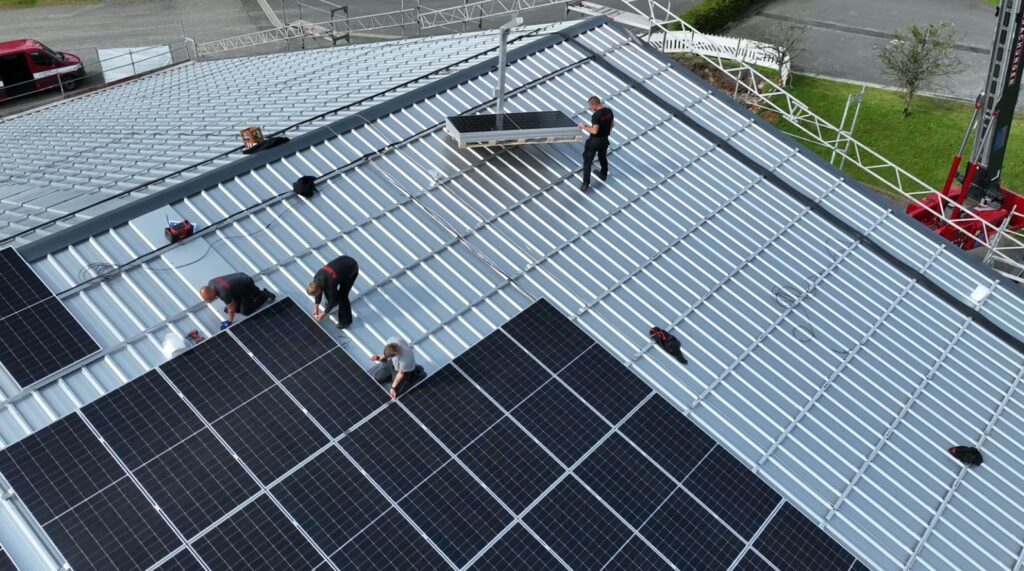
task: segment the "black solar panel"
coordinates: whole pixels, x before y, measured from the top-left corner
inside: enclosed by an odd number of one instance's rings
[[[561,571],[565,569],[552,552],[535,538],[522,525],[516,525],[505,534],[478,559],[474,563],[470,568],[475,569],[493,571],[552,571],[557,570]]]
[[[380,571],[416,571],[451,570],[450,566],[443,557],[420,532],[415,529],[400,513],[392,509],[376,520],[361,533],[331,556],[332,561],[341,569],[352,570],[372,569]]]
[[[211,338],[159,367],[208,421],[214,421],[272,385],[273,381],[232,337],[222,333]]]
[[[614,434],[594,451],[575,471],[582,481],[598,494],[621,516],[636,527],[641,526],[647,519],[676,488],[676,484],[638,451],[620,436]]]
[[[671,565],[641,539],[637,536],[633,536],[612,559],[604,569],[608,571],[634,571],[638,570],[653,571],[677,569]]]
[[[154,571],[205,571],[205,569],[188,549],[183,549],[169,559],[157,567]]]
[[[0,548],[0,571],[18,571],[17,567],[6,551]]]
[[[588,349],[594,342],[590,337],[565,317],[560,311],[542,298],[501,327],[552,371],[557,372]]]
[[[156,370],[147,373],[116,390],[86,406],[82,410],[86,417],[129,468],[134,469],[198,431],[204,426],[202,421]]]
[[[391,507],[391,503],[338,449],[332,447],[286,478],[270,491],[284,507],[326,552],[331,553],[357,534],[374,520]]]
[[[291,375],[282,384],[333,437],[340,436],[355,424],[389,401],[388,396],[341,348],[337,348]]]
[[[677,489],[640,530],[641,534],[674,564],[680,567],[711,569],[726,569],[736,558],[744,546],[743,541],[733,534],[707,510],[681,489]]]
[[[5,476],[19,496],[40,523],[45,523],[121,478],[125,473],[77,413],[73,414],[0,451],[0,472]]]
[[[641,407],[620,427],[620,431],[637,445],[678,480],[683,480],[716,444],[714,440],[684,416],[671,404],[659,395],[655,395]]]
[[[506,410],[513,408],[534,391],[550,379],[550,374],[535,360],[524,351],[509,337],[499,330],[492,333],[455,359],[454,363]]]
[[[734,568],[734,571],[775,571],[775,568],[756,552],[750,549],[741,559]]]
[[[582,485],[571,476],[562,482],[523,517],[522,521],[528,526],[564,560],[574,569],[599,569],[610,560],[632,534],[628,527]]]
[[[463,468],[457,462],[449,462],[399,502],[399,506],[458,567],[462,567],[511,522],[513,516],[482,486]]]
[[[781,496],[722,447],[715,447],[685,481],[685,486],[703,503],[707,506],[743,537],[750,539],[781,501]]]
[[[516,512],[522,512],[539,494],[553,483],[563,471],[557,461],[511,420],[506,418],[498,423],[459,455],[460,459],[504,502]]]
[[[781,569],[791,569],[812,568],[824,571],[835,570],[847,570],[856,560],[825,532],[805,517],[792,505],[785,503],[758,537],[753,546],[771,562]]]
[[[450,459],[449,454],[399,406],[391,405],[361,425],[340,441],[341,445],[366,472],[393,498],[400,498],[444,463]]]
[[[470,443],[501,417],[504,413],[452,365],[447,365],[424,381],[420,389],[408,393],[403,399],[403,404],[432,432],[439,437],[450,450],[457,452]]]
[[[560,378],[613,424],[617,423],[638,405],[653,391],[649,386],[603,348],[595,344],[559,373]]]
[[[268,571],[309,570],[323,562],[315,547],[304,538],[300,532],[267,496],[263,495],[234,514],[211,531],[194,542],[194,547],[201,557],[214,570],[264,570]]]
[[[551,382],[544,386],[512,411],[512,416],[517,420],[557,457],[567,465],[573,464],[612,428],[559,382]]]
[[[51,296],[51,292],[31,268],[13,248],[5,248],[0,251],[0,319]]]
[[[259,491],[258,485],[239,463],[209,430],[205,429],[152,460],[134,472],[140,483],[183,535],[190,538]]]
[[[18,384],[24,388],[98,351],[98,345],[57,298],[51,297],[0,320],[0,361]]]
[[[338,346],[313,319],[299,311],[289,297],[276,303],[234,326],[230,330],[277,379],[282,380],[318,357]]]
[[[214,423],[213,427],[252,470],[264,484],[268,484],[328,443],[328,438],[294,403],[280,388],[274,387],[251,400]]]
[[[175,534],[132,481],[126,477],[89,498],[44,526],[46,532],[74,569],[115,569],[119,571],[145,569],[181,545]]]
[[[572,128],[578,126],[573,120],[560,111],[542,111],[538,112],[527,112],[505,113],[503,125],[499,128],[496,114],[466,115],[447,117],[453,126],[459,133],[472,133],[502,130],[516,130],[566,128]]]

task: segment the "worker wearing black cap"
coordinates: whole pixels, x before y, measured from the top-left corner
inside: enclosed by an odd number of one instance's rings
[[[314,275],[313,280],[307,287],[307,293],[315,297],[313,315],[318,320],[322,320],[336,305],[338,308],[338,328],[343,329],[351,325],[353,320],[350,302],[348,296],[353,285],[358,276],[358,264],[352,257],[342,255],[329,262]],[[320,305],[326,295],[326,304],[321,312]]]
[[[236,314],[247,315],[255,311],[267,301],[272,301],[277,297],[273,293],[265,289],[259,289],[251,277],[243,273],[237,273],[214,278],[206,286],[202,286],[199,290],[200,298],[209,303],[218,298],[225,303],[225,310],[227,314],[227,320],[222,322],[221,328],[225,329],[233,323]]]
[[[604,106],[598,96],[591,96],[588,101],[588,106],[593,112],[591,124],[580,124],[580,128],[590,135],[585,143],[583,157],[583,180],[580,190],[585,193],[589,188],[594,157],[596,154],[601,168],[598,176],[602,181],[606,180],[608,173],[607,151],[609,146],[609,137],[614,124],[614,116],[611,109]]]

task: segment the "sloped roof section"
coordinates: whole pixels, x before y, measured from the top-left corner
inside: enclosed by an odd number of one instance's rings
[[[508,111],[558,110],[578,116],[589,94],[600,94],[616,112],[609,179],[580,194],[580,146],[574,143],[460,151],[441,130],[446,115],[492,111],[496,75],[490,59],[366,112],[360,121],[340,120],[280,156],[133,218],[112,220],[110,229],[34,252],[34,268],[103,347],[101,356],[23,395],[0,377],[0,388],[14,400],[0,411],[0,437],[14,441],[164,362],[159,347],[166,335],[217,331],[221,308],[199,303],[194,289],[216,275],[240,270],[255,275],[263,285],[308,306],[304,288],[315,269],[342,252],[358,259],[362,269],[352,295],[356,323],[337,338],[360,361],[395,333],[413,341],[426,369],[435,370],[543,296],[778,489],[780,493],[863,561],[880,569],[1020,568],[1024,540],[1024,401],[1018,389],[1024,372],[1024,305],[1014,287],[915,224],[790,139],[605,19],[597,19],[522,44],[510,54]],[[282,161],[308,161],[325,174],[314,199],[291,196]],[[199,236],[168,248],[161,245],[160,221],[186,215],[204,224]],[[650,344],[646,332],[652,324],[673,330],[691,362],[685,367]],[[966,470],[945,449],[961,444],[979,445],[987,456],[983,468]],[[103,278],[91,277],[89,265],[100,261],[117,267]]]
[[[497,45],[494,31],[368,44],[261,56],[190,63],[0,121],[0,241],[20,245],[154,192],[241,158],[239,129],[260,124],[267,135],[284,130],[292,137],[341,116],[366,110],[382,97],[392,97],[486,57],[492,57]],[[511,36],[512,43],[558,26],[550,25],[519,28]]]

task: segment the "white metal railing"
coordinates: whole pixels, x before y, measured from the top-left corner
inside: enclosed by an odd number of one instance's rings
[[[1024,252],[1024,241],[1020,235],[988,222],[969,210],[963,208],[954,220],[945,212],[957,209],[955,201],[866,145],[853,138],[851,133],[840,128],[814,113],[808,106],[790,94],[777,82],[746,62],[737,58],[736,50],[704,49],[690,52],[702,58],[735,82],[737,91],[753,99],[757,108],[774,112],[799,130],[798,138],[825,147],[859,168],[869,176],[873,184],[905,198],[953,229],[958,236],[974,240],[986,249],[985,260],[1002,274],[1019,283],[1024,272],[1024,265],[1019,260]],[[668,26],[680,27],[685,34],[705,36],[656,0],[646,0],[646,11],[639,7],[640,0],[623,0],[636,13],[650,18],[653,27],[647,38],[653,45],[658,45],[658,35],[679,34]],[[974,223],[982,230],[976,234],[967,231],[959,224]],[[934,207],[922,202],[932,196],[939,196],[939,206]],[[690,45],[709,47],[714,43],[694,39]],[[656,15],[664,15],[667,22],[657,21]],[[666,40],[660,40],[663,47]]]
[[[778,68],[779,50],[770,44],[753,40],[699,33],[695,31],[687,31],[665,31],[648,34],[644,39],[653,46],[666,53],[687,53],[725,58],[742,62],[748,65]],[[791,61],[787,57],[780,69],[782,85],[787,85],[791,67]]]

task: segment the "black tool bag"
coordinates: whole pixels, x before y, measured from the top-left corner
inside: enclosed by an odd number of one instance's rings
[[[307,175],[299,178],[293,184],[293,191],[297,194],[304,197],[311,198],[316,190],[315,182],[317,177]]]
[[[949,449],[949,451],[955,458],[968,465],[976,466],[981,465],[983,461],[983,457],[980,451],[976,447],[962,446],[957,446]]]
[[[678,339],[666,331],[658,327],[654,326],[650,330],[649,334],[652,340],[670,355],[674,357],[683,364],[688,363],[681,351],[681,345]]]

